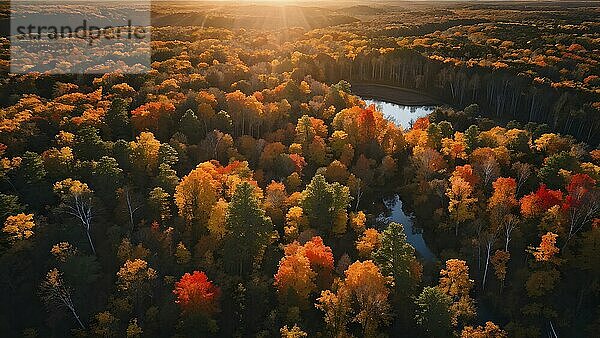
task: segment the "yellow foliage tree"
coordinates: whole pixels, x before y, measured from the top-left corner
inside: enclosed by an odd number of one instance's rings
[[[133,165],[136,169],[152,174],[156,172],[158,168],[158,159],[159,149],[161,144],[160,141],[155,138],[153,133],[149,132],[142,132],[136,137],[136,141],[130,141],[131,157]]]
[[[497,325],[489,321],[485,323],[485,326],[479,326],[475,328],[468,326],[464,327],[461,333],[461,338],[507,338],[508,334],[504,331]]]
[[[302,207],[294,206],[289,209],[286,215],[286,225],[284,226],[284,230],[286,238],[290,239],[295,239],[300,231],[307,227],[307,221],[304,217]]]
[[[447,190],[446,195],[450,200],[448,208],[452,219],[456,224],[455,229],[456,235],[458,232],[459,224],[475,218],[475,210],[474,206],[477,201],[477,198],[472,197],[473,187],[460,176],[452,176],[450,179],[451,187]]]
[[[453,302],[450,308],[453,316],[453,323],[457,326],[459,319],[468,319],[474,317],[476,313],[474,302],[470,296],[470,292],[474,281],[469,278],[469,268],[464,260],[451,259],[446,262],[446,267],[440,271],[440,275],[439,286],[440,290],[452,298]]]
[[[133,292],[140,291],[144,288],[145,284],[153,280],[157,277],[156,271],[148,266],[147,262],[141,259],[127,260],[117,273],[117,282],[118,286],[121,291]]]
[[[226,233],[225,220],[228,207],[228,203],[223,199],[219,199],[212,208],[209,220],[208,221],[208,229],[211,235],[218,239],[222,239]]]
[[[364,231],[363,236],[357,240],[356,244],[356,248],[360,256],[365,258],[370,256],[372,252],[376,250],[380,247],[381,243],[380,234],[376,229],[371,228]]]
[[[179,210],[179,214],[185,218],[188,222],[197,221],[204,224],[208,219],[213,206],[217,201],[221,187],[219,183],[215,178],[216,174],[216,168],[212,163],[206,162],[199,165],[187,175],[183,178],[176,188],[175,195],[175,203]]]
[[[35,226],[33,219],[33,214],[29,214],[19,213],[19,214],[8,217],[4,223],[2,230],[8,237],[9,241],[14,242],[29,238],[34,235],[33,229]]]

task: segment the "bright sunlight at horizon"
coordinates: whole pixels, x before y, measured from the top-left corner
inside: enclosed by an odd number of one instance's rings
[[[16,0],[0,3],[0,213],[0,337],[255,338],[374,338],[397,337],[432,338],[598,338],[600,327],[600,1],[516,0],[457,1],[151,0]]]

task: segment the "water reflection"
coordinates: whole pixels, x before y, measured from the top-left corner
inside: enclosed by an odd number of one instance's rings
[[[435,256],[424,241],[422,234],[416,231],[413,226],[413,220],[412,216],[405,213],[402,207],[403,204],[398,195],[396,195],[393,200],[386,203],[386,206],[391,210],[391,214],[387,216],[380,215],[380,220],[388,224],[392,221],[403,225],[407,240],[415,249],[426,262],[435,261]]]
[[[384,116],[390,120],[392,120],[398,125],[402,126],[403,129],[409,129],[414,121],[421,117],[426,116],[433,111],[435,107],[431,106],[406,106],[377,100],[365,99],[366,105],[375,104],[378,109],[383,112]]]
[[[402,207],[404,205],[397,194],[390,200],[385,201],[385,205],[389,211],[381,213],[378,220],[384,229],[392,221],[398,223],[403,224],[407,240],[416,250],[425,262],[430,262],[435,261],[436,257],[426,244],[421,233],[416,231],[414,224],[412,215],[406,215]],[[409,129],[418,118],[426,116],[434,110],[435,106],[412,106],[400,105],[383,101],[371,99],[364,99],[367,105],[374,104],[382,112],[386,118],[393,121],[404,129]]]

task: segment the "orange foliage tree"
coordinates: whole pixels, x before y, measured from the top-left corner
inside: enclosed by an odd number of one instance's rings
[[[452,177],[456,177],[456,176],[460,177],[467,182],[473,187],[475,187],[479,182],[479,177],[474,171],[471,165],[467,164],[462,166],[457,166],[454,168],[454,172],[452,173]]]
[[[356,246],[358,252],[361,257],[366,257],[370,256],[373,251],[379,248],[380,244],[380,233],[375,229],[366,229],[363,234],[361,238],[357,239]]]
[[[316,306],[325,312],[327,325],[338,335],[344,333],[346,323],[351,319],[362,326],[365,338],[374,336],[380,324],[387,324],[390,318],[390,306],[388,302],[389,290],[386,284],[388,279],[382,275],[379,269],[371,260],[363,262],[358,261],[349,266],[345,273],[346,278],[341,284],[336,294],[328,290],[322,292]]]
[[[560,250],[556,247],[556,243],[558,235],[551,232],[549,232],[542,236],[540,244],[533,253],[534,257],[535,257],[536,261],[551,261],[554,257]]]
[[[166,123],[171,117],[171,116],[175,111],[175,106],[170,102],[159,102],[149,102],[135,109],[131,113],[132,117],[130,118],[135,129],[139,131],[151,131],[159,135],[164,136],[164,129],[169,126],[170,123]]]
[[[4,223],[2,230],[8,237],[11,242],[14,242],[29,238],[34,234],[33,229],[35,226],[33,219],[33,214],[28,214],[20,213],[20,214],[9,216]]]
[[[316,285],[314,281],[316,274],[310,267],[310,261],[304,254],[303,250],[299,250],[299,244],[293,243],[286,247],[286,255],[281,259],[277,273],[274,277],[275,281],[274,284],[277,288],[280,298],[285,302],[290,301],[294,303],[307,304],[307,300],[310,293],[316,289]]]
[[[221,292],[220,288],[216,286],[210,281],[204,272],[195,271],[191,274],[185,273],[178,282],[175,283],[175,287],[173,291],[177,298],[175,302],[181,307],[184,312],[202,313],[207,315],[211,315],[220,311],[219,302]]]
[[[505,216],[509,213],[513,207],[517,205],[516,196],[515,198],[517,184],[515,179],[500,177],[493,182],[493,193],[488,202],[488,207],[492,215],[492,220],[502,221]]]
[[[285,255],[281,260],[279,264],[279,268],[275,276],[275,284],[282,300],[288,300],[305,305],[310,293],[316,290],[317,286],[323,288],[328,287],[331,281],[331,273],[334,264],[333,255],[330,247],[325,246],[321,237],[316,236],[302,246],[297,241],[285,246]]]

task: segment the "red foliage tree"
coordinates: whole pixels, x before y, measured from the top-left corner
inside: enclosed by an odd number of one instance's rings
[[[180,305],[183,311],[188,312],[197,312],[209,315],[219,312],[219,299],[222,291],[210,281],[204,272],[194,271],[193,274],[185,273],[175,285],[173,292],[177,297],[176,303]]]
[[[568,214],[569,224],[567,242],[587,225],[591,224],[592,220],[600,214],[600,192],[596,185],[596,181],[586,174],[574,174],[571,178],[566,188],[568,194],[563,205],[563,210]]]
[[[360,127],[360,136],[362,142],[366,142],[374,138],[376,134],[376,122],[374,113],[375,109],[375,105],[371,105],[365,109],[362,109],[358,117],[358,124]]]
[[[596,186],[596,181],[586,174],[576,174],[572,176],[570,181],[566,188],[568,195],[566,198],[565,205],[566,208],[572,207],[576,207],[582,204],[587,197],[589,197],[589,192]]]
[[[520,200],[521,214],[526,217],[535,217],[540,215],[555,205],[561,205],[564,196],[560,190],[553,190],[547,189],[545,184],[541,184],[537,191],[525,196]]]

